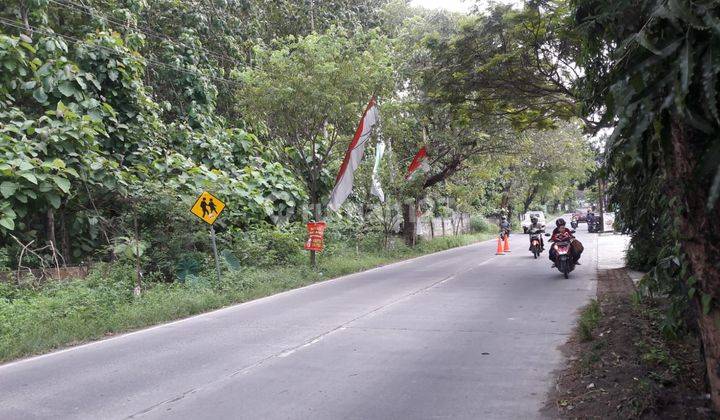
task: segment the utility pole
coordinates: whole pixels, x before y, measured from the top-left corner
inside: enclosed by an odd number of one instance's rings
[[[604,181],[601,175],[598,179],[599,204],[598,202],[600,217],[600,232],[604,232],[604,215],[605,205],[604,200],[605,202]]]

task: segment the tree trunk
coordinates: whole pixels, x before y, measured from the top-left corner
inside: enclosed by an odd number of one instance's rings
[[[142,272],[141,267],[140,244],[140,234],[137,210],[134,210],[134,222],[135,240],[136,274],[136,286],[134,290],[134,296],[140,296],[142,288]]]
[[[47,230],[46,235],[47,233],[47,239],[52,245],[54,249],[57,249],[57,246],[55,230],[55,223],[54,212],[52,208],[48,208],[47,213],[47,217],[46,226]]]
[[[523,214],[528,212],[530,207],[536,196],[539,189],[539,186],[535,185],[529,190],[523,203]]]
[[[67,267],[67,263],[70,262],[71,255],[70,250],[70,246],[69,233],[67,227],[66,215],[65,206],[63,205],[60,210],[60,225],[61,247],[61,252],[63,256],[63,262],[65,267]]]
[[[700,177],[698,164],[706,150],[707,141],[687,126],[683,121],[674,120],[672,126],[672,137],[673,157],[670,165],[670,194],[677,202],[672,205],[679,223],[680,241],[683,252],[690,264],[690,271],[696,279],[698,292],[694,299],[698,309],[698,322],[701,335],[711,397],[716,410],[720,410],[720,267],[717,263],[720,259],[720,226],[717,222],[720,218],[720,206],[716,205],[712,211],[708,211],[707,207],[709,180]],[[707,313],[703,311],[702,299],[704,295],[712,298]]]
[[[598,202],[598,209],[600,221],[600,231],[604,233],[604,219],[605,205],[604,200],[605,202],[604,195],[605,195],[604,188],[604,182],[601,176],[598,179],[598,193],[599,197]]]
[[[31,38],[33,34],[33,30],[30,25],[29,20],[30,7],[27,1],[22,2],[19,9],[22,21],[25,28],[25,34]]]
[[[403,216],[403,236],[407,245],[410,246],[414,246],[417,226],[416,207],[414,202],[409,204],[402,204]]]

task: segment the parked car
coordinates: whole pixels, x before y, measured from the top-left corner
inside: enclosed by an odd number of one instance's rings
[[[521,216],[521,224],[524,233],[528,233],[528,229],[531,223],[531,218],[536,217],[540,225],[544,228],[546,224],[546,219],[544,213],[541,211],[532,211],[526,213]]]

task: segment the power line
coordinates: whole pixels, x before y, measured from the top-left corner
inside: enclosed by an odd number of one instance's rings
[[[62,1],[54,0],[48,0],[49,2],[66,9],[86,14],[86,15],[100,19],[120,27],[128,26],[127,24],[111,18],[86,6],[67,0]],[[152,38],[168,42],[176,46],[182,46],[193,50],[196,47],[183,43],[180,41],[149,30],[143,30],[133,26],[133,30]],[[230,57],[220,55],[206,49],[205,50],[206,54],[219,60],[227,60],[238,66],[243,65]]]
[[[11,20],[0,17],[0,23],[18,29],[22,31],[28,29],[50,36],[58,36],[76,43],[95,48],[107,51],[114,54],[123,54],[123,52],[111,49],[100,45],[92,44],[78,38],[68,35],[38,28],[28,25],[26,26],[23,22]],[[153,64],[155,66],[159,66],[165,69],[174,70],[180,72],[229,84],[240,84],[240,82],[233,80],[220,77],[203,74],[196,71],[185,69],[158,61],[147,57],[141,57],[146,61]],[[149,64],[146,65],[149,67],[154,67]]]

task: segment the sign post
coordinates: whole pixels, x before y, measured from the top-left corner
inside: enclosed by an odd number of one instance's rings
[[[217,277],[218,282],[220,282],[221,276],[221,272],[218,254],[216,242],[216,237],[215,230],[213,225],[210,226],[212,248],[215,261]]]
[[[221,276],[221,272],[216,242],[216,235],[214,227],[214,224],[217,219],[226,206],[225,203],[218,199],[218,198],[207,192],[203,192],[198,198],[190,211],[199,218],[210,225],[211,243],[216,266],[217,280],[220,281]]]

